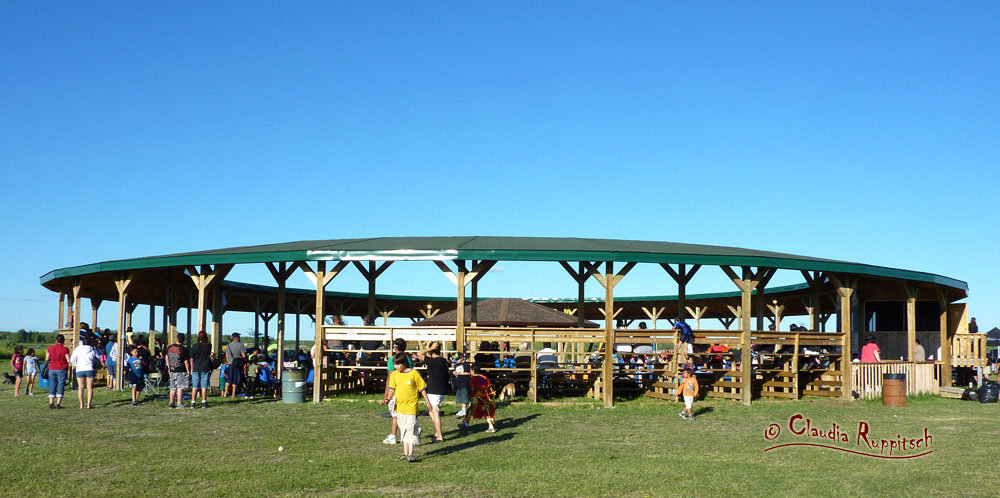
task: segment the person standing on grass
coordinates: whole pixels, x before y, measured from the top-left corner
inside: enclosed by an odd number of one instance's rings
[[[70,360],[70,350],[64,345],[65,339],[64,335],[58,334],[56,337],[56,343],[50,346],[47,350],[46,356],[48,363],[48,378],[50,383],[49,402],[50,409],[62,409],[61,404],[64,392]]]
[[[434,342],[427,348],[417,353],[417,357],[427,368],[426,372],[427,394],[429,413],[435,428],[435,434],[431,442],[444,442],[441,419],[441,405],[447,393],[449,372],[448,362],[440,355],[440,342]]]
[[[15,377],[14,388],[14,396],[20,396],[20,387],[22,382],[24,361],[23,350],[22,346],[16,346],[10,362]]]
[[[177,333],[173,344],[166,349],[166,361],[169,373],[169,408],[183,408],[183,392],[190,387],[190,378],[192,370],[192,363],[188,349],[183,345],[184,337],[184,333]]]
[[[129,383],[131,388],[132,406],[138,405],[139,401],[139,391],[145,380],[145,369],[142,359],[139,354],[139,347],[133,346],[129,351],[125,360],[125,366],[128,369],[126,374],[129,379]]]
[[[238,387],[243,381],[243,368],[246,356],[246,351],[245,347],[241,341],[241,336],[238,332],[231,335],[231,341],[226,347],[227,370],[226,371],[226,382],[222,397],[227,397],[231,386],[232,390],[232,398],[236,397]]]
[[[199,390],[201,394],[201,406],[207,409],[207,396],[211,374],[214,369],[214,356],[211,351],[211,347],[207,334],[203,331],[198,331],[196,343],[191,346],[192,377],[191,408],[194,408]]]
[[[459,429],[469,429],[469,420],[474,417],[475,419],[485,418],[488,425],[487,432],[496,432],[495,425],[495,415],[494,392],[491,387],[491,384],[487,377],[481,374],[480,366],[474,363],[470,367],[471,378],[470,379],[470,388],[472,396],[471,403],[468,410],[463,419],[459,424]]]
[[[25,394],[29,396],[34,396],[33,390],[36,377],[38,373],[38,361],[33,348],[28,348],[24,361],[24,376],[26,385],[25,390]]]
[[[417,430],[418,398],[422,395],[426,403],[430,406],[430,402],[427,395],[426,384],[418,372],[410,366],[408,354],[402,352],[395,354],[394,361],[396,369],[389,378],[386,393],[382,401],[383,406],[395,400],[395,411],[404,453],[395,460],[414,462],[413,450],[414,446],[419,444],[419,434]]]
[[[80,409],[92,409],[93,388],[95,372],[95,368],[101,366],[100,358],[96,350],[93,346],[94,343],[92,338],[85,341],[81,338],[80,344],[73,351],[70,361],[73,364],[78,385],[78,396]],[[87,390],[87,396],[86,405],[84,402],[84,390]]]
[[[468,366],[467,359],[467,355],[463,353],[459,353],[456,358],[456,363],[453,371],[456,395],[456,404],[460,406],[460,410],[456,413],[456,417],[465,417],[470,399],[469,393],[470,391],[470,383],[471,375]]]
[[[685,403],[685,409],[679,414],[681,418],[692,420],[696,419],[692,412],[692,406],[695,398],[699,392],[699,385],[690,368],[685,368],[682,373],[682,377],[677,392],[679,397],[682,395]]]
[[[395,398],[391,394],[389,387],[391,378],[399,366],[396,362],[396,357],[400,354],[404,357],[408,368],[413,368],[413,362],[409,355],[405,353],[406,342],[403,338],[398,338],[393,341],[392,354],[389,358],[387,364],[387,376],[384,397],[390,400],[387,402],[390,415],[392,419],[390,434],[383,440],[384,444],[397,444],[396,432],[398,425]],[[417,429],[419,432],[419,425]]]
[[[107,389],[112,390],[116,387],[117,349],[118,344],[116,335],[111,335],[109,331],[106,328],[105,333],[108,341],[105,347],[106,364],[108,369],[108,376]]]

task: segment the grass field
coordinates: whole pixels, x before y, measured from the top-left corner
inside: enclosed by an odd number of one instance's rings
[[[270,401],[217,401],[208,409],[168,410],[162,400],[129,407],[125,396],[100,389],[93,410],[78,410],[74,391],[68,391],[64,411],[48,410],[45,394],[14,398],[6,384],[0,398],[2,496],[104,495],[231,496],[371,495],[450,496],[815,496],[872,495],[995,496],[999,406],[928,397],[910,399],[907,407],[889,409],[876,402],[843,402],[827,400],[761,401],[748,408],[733,402],[713,401],[696,403],[697,421],[679,419],[679,404],[646,399],[621,402],[610,410],[584,400],[559,407],[519,403],[498,408],[499,432],[488,434],[481,422],[466,433],[456,430],[453,405],[446,406],[445,443],[417,447],[418,463],[393,462],[401,447],[381,444],[390,424],[373,398],[362,397],[296,405]],[[836,422],[852,443],[830,443],[860,451],[854,440],[860,420],[869,423],[872,437],[919,436],[926,427],[933,437],[930,455],[912,459],[886,460],[815,447],[785,447],[764,453],[764,449],[779,443],[824,441],[788,433],[787,422],[797,412],[827,431]],[[774,422],[784,429],[774,441],[764,439],[765,429]],[[431,419],[421,416],[426,436]]]

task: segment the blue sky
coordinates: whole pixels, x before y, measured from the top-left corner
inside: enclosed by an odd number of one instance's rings
[[[706,4],[558,2],[450,3],[130,3],[5,3],[0,6],[0,225],[3,272],[0,294],[0,330],[53,328],[57,296],[38,285],[38,277],[55,268],[121,258],[301,239],[418,235],[580,236],[733,245],[933,272],[969,282],[971,312],[986,327],[1000,324],[995,191],[1000,183],[1000,53],[1000,6],[987,2],[710,3]],[[481,286],[482,295],[575,295],[572,281],[556,266],[503,264]],[[394,266],[380,282],[380,291],[451,295],[452,285],[428,263]],[[635,295],[675,292],[662,270],[646,269],[624,280],[621,292]],[[731,290],[716,270],[692,282],[695,291]],[[332,283],[333,290],[365,291],[353,271]],[[236,269],[232,277],[268,283],[262,267]],[[114,326],[114,305],[103,306],[100,326]],[[243,329],[250,319],[227,316],[227,325]]]

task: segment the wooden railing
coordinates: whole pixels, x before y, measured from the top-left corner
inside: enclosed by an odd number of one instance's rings
[[[952,339],[952,367],[967,367],[980,368],[986,366],[986,334],[957,334]]]
[[[936,363],[932,362],[886,361],[878,363],[851,363],[851,369],[853,390],[859,394],[862,399],[871,399],[881,397],[882,391],[883,375],[888,373],[895,374],[904,374],[906,377],[907,395],[930,394],[937,394],[939,385],[936,376]]]

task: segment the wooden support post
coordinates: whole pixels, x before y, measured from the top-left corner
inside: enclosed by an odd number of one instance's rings
[[[277,377],[280,381],[284,361],[285,339],[286,286],[287,279],[295,272],[295,266],[289,267],[286,262],[280,262],[276,268],[272,262],[267,262],[266,265],[278,285],[277,319],[277,339],[278,343],[277,366]]]
[[[567,261],[560,261],[560,265],[565,269],[577,284],[578,293],[577,326],[583,329],[585,321],[585,282],[589,279],[593,269],[597,263],[585,262],[578,262],[578,269],[573,269]]]
[[[793,375],[793,387],[795,399],[798,399],[800,394],[799,371],[800,333],[796,333],[794,337],[794,344],[793,355],[791,365]]]
[[[604,310],[605,320],[605,354],[603,360],[603,399],[605,408],[612,407],[614,403],[613,396],[613,373],[614,333],[613,320],[614,322],[614,298],[613,294],[614,280],[613,262],[605,262],[605,280],[603,283],[605,287],[605,306]]]
[[[916,305],[918,289],[917,285],[913,283],[906,283],[905,288],[907,298],[906,302],[907,322],[907,361],[914,361],[916,334]]]
[[[366,318],[371,320],[373,325],[377,311],[376,294],[376,280],[394,261],[386,261],[379,265],[374,261],[368,261],[367,269],[360,261],[353,261],[354,265],[368,282],[368,304]]]
[[[212,353],[219,355],[221,348],[222,322],[223,314],[223,291],[217,286],[212,295],[212,320],[211,341]],[[199,303],[198,315],[201,316],[201,307],[203,304]],[[199,331],[201,326],[199,322]]]
[[[92,320],[91,324],[92,330],[98,330],[98,311],[103,299],[91,297],[90,299],[92,310]]]
[[[133,275],[129,274],[124,278],[120,275],[116,278],[115,283],[118,294],[117,346],[114,361],[116,365],[115,372],[115,377],[116,385],[112,388],[121,389],[124,385],[123,379],[124,367],[123,362],[124,356],[124,352],[127,346],[125,339],[125,330],[127,298],[127,291],[132,281]]]
[[[939,311],[940,349],[939,357],[935,359],[941,362],[941,385],[945,387],[952,387],[952,366],[951,341],[948,333],[950,329],[948,321],[948,303],[947,293],[942,286],[938,294]]]
[[[465,327],[465,296],[466,276],[467,274],[464,261],[458,261],[458,270],[456,274],[457,299],[456,334],[456,349],[460,352],[465,352],[466,348]]]
[[[649,310],[645,307],[641,307],[645,315],[652,321],[653,329],[657,329],[657,321],[664,311],[665,311],[666,307],[651,307]]]
[[[608,260],[605,264],[605,271],[603,275],[597,272],[597,267],[591,267],[592,275],[605,289],[605,306],[603,311],[605,318],[605,342],[604,347],[605,351],[603,360],[602,371],[603,401],[606,408],[614,407],[613,388],[613,368],[612,357],[614,350],[614,320],[615,314],[613,289],[621,280],[636,264],[635,262],[628,263],[618,272],[614,273],[614,263]]]
[[[836,287],[840,300],[841,323],[840,328],[843,335],[841,361],[840,367],[842,380],[842,399],[851,400],[852,387],[851,362],[852,356],[852,299],[857,283],[856,277],[840,277],[831,273],[830,277]]]
[[[390,309],[379,309],[379,315],[383,320],[383,326],[387,326],[387,322],[388,318],[392,316],[398,307],[394,307]]]
[[[65,324],[64,319],[65,319],[64,312],[64,307],[66,296],[66,292],[59,292],[59,301],[58,322],[56,330],[59,330],[63,329]]]
[[[208,265],[202,265],[200,270],[193,266],[187,267],[187,273],[192,280],[198,292],[197,302],[198,306],[198,331],[205,330],[206,317],[206,291],[213,282],[218,282],[216,287],[220,286],[225,277],[233,267],[232,263],[212,267]],[[221,301],[221,296],[217,296],[218,302],[212,304],[218,305],[213,310],[213,351],[218,354],[219,343],[221,334],[221,322],[224,305]],[[218,310],[218,319],[216,320],[216,310]],[[221,290],[217,293],[221,294]]]
[[[768,304],[767,306],[774,316],[775,331],[780,331],[780,327],[784,309],[785,309],[785,305],[781,305],[777,304],[777,300],[773,300],[773,304]]]
[[[314,376],[313,399],[314,403],[321,403],[325,386],[323,368],[326,355],[325,348],[326,341],[325,337],[323,319],[325,315],[324,303],[325,299],[325,289],[332,279],[336,276],[348,265],[348,261],[339,261],[331,271],[326,272],[326,261],[318,261],[315,272],[305,261],[298,261],[295,266],[299,268],[316,284],[316,291],[315,304],[316,308],[315,317],[315,349],[316,353],[313,359],[315,372]]]
[[[456,315],[456,350],[464,353],[467,347],[465,337],[465,285],[480,280],[498,261],[492,260],[485,260],[477,262],[469,271],[464,260],[455,261],[457,271],[452,270],[442,261],[433,261],[441,270],[457,287]]]
[[[260,332],[259,330],[261,314],[261,302],[258,296],[257,298],[254,299],[254,347],[260,347]]]
[[[79,345],[81,322],[81,292],[82,286],[79,280],[77,280],[72,287],[73,293],[72,295],[73,299],[73,349]]]
[[[699,307],[697,306],[693,308],[689,307],[685,307],[688,313],[695,319],[696,323],[695,330],[700,330],[700,322],[701,318],[705,315],[708,309],[708,306]]]
[[[473,327],[477,326],[478,318],[478,280],[471,281],[470,317],[470,323]],[[473,259],[472,266],[474,266],[479,263]]]
[[[137,302],[126,300],[126,317],[125,319],[126,331],[132,327],[132,320],[133,314],[135,310],[138,306]]]
[[[741,304],[739,308],[741,329],[741,396],[743,405],[750,405],[752,381],[754,373],[751,362],[751,319],[750,315],[751,305],[751,297],[755,288],[769,272],[773,274],[773,269],[767,269],[757,268],[757,272],[751,271],[750,267],[742,267],[742,276],[738,276],[733,269],[727,266],[720,267],[741,291]]]
[[[689,272],[685,264],[678,264],[678,269],[674,270],[668,263],[661,263],[660,266],[671,276],[678,286],[678,297],[677,306],[678,310],[675,316],[676,318],[685,319],[685,314],[686,286],[694,275],[700,269],[701,265],[693,265]]]
[[[529,388],[529,397],[533,403],[537,403],[538,384],[537,365],[537,355],[535,351],[535,330],[531,329],[530,333],[531,335],[531,339],[529,343],[529,350],[531,355],[530,362],[531,376]]]
[[[149,340],[149,344],[153,344],[153,337],[155,333],[155,320],[156,304],[149,304],[149,325],[148,330]],[[152,346],[150,346],[150,352],[153,352]]]
[[[168,319],[169,319],[168,337],[166,342],[168,346],[175,343],[177,338],[177,324],[178,304],[177,293],[172,291],[170,294]]]
[[[295,349],[297,355],[300,348],[301,320],[300,320],[302,309],[302,301],[296,301],[295,316],[296,321],[295,344]]]

